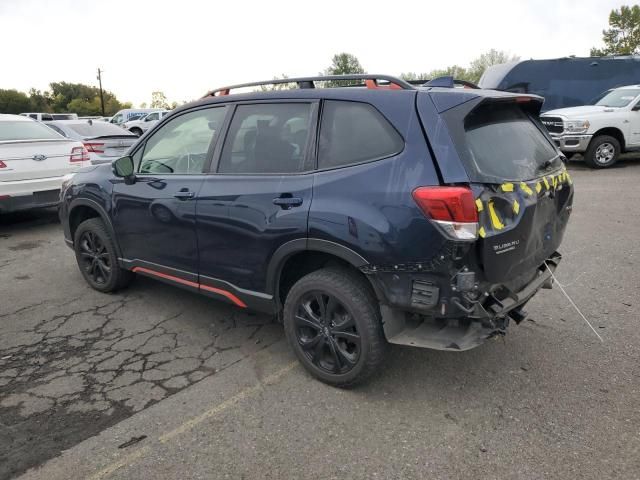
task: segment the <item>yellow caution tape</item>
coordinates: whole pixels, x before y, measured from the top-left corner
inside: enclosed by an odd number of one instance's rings
[[[525,193],[530,196],[534,193],[533,192],[529,186],[524,182],[521,182],[520,185],[521,190],[525,192]]]
[[[552,179],[552,184],[554,189],[556,189],[557,188],[558,180],[557,176],[553,176]]]
[[[520,207],[519,202],[516,200],[514,200],[513,203],[512,208],[513,206],[513,211],[516,215],[519,213]]]
[[[508,182],[501,185],[501,188],[503,192],[513,192],[514,190],[514,186],[512,183],[508,183]]]
[[[492,200],[491,199],[488,203],[489,212],[492,225],[494,229],[498,230],[502,230],[504,227],[504,225],[498,215],[494,208],[494,205]]]
[[[548,189],[549,191],[550,187],[549,183],[546,177],[543,177],[543,181],[547,191]]]
[[[478,235],[482,238],[485,238],[486,234],[484,227],[480,227],[478,231]]]
[[[540,192],[542,188],[541,183],[539,182],[537,182],[535,188],[537,193],[541,193]]]
[[[481,200],[482,199],[476,199],[475,204],[476,202],[477,211],[479,212],[483,211],[483,204]]]

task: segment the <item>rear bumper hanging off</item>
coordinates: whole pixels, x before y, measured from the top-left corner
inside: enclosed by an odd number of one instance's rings
[[[533,279],[518,292],[505,292],[503,288],[500,296],[488,292],[482,300],[470,306],[459,305],[460,318],[434,318],[384,306],[381,307],[385,336],[390,343],[442,350],[462,351],[477,347],[493,336],[505,334],[510,320],[520,323],[526,316],[522,308],[541,288],[551,288],[553,278],[551,273],[559,263],[561,256],[556,252],[547,259],[539,268]]]

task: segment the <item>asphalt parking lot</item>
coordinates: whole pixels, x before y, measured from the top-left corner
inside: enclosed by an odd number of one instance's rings
[[[562,249],[565,257],[556,275],[605,341],[600,342],[557,289],[542,292],[527,306],[531,319],[511,328],[507,337],[460,354],[399,347],[391,348],[386,368],[370,384],[351,390],[336,390],[311,379],[294,360],[285,343],[282,328],[269,317],[247,314],[205,298],[141,277],[125,292],[106,296],[90,289],[81,278],[72,252],[64,244],[55,213],[48,211],[0,217],[0,478],[10,478],[26,472],[25,479],[92,478],[152,479],[173,478],[607,478],[640,479],[640,295],[640,161],[623,161],[618,168],[594,172],[575,162],[569,167],[577,189],[574,212]]]

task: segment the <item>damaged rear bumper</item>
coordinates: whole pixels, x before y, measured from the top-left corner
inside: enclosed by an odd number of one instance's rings
[[[559,263],[561,256],[556,252],[547,259],[536,271],[532,279],[520,291],[514,292],[503,286],[495,286],[471,302],[462,298],[454,297],[450,299],[451,305],[460,315],[453,316],[426,315],[412,311],[381,305],[385,336],[390,343],[442,350],[452,350],[459,351],[471,349],[480,345],[489,338],[498,335],[504,335],[510,320],[520,323],[527,315],[521,308],[542,288],[551,288],[553,279],[552,272]]]

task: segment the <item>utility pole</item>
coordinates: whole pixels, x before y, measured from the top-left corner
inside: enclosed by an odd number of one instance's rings
[[[100,97],[101,103],[101,110],[103,118],[105,116],[105,112],[104,99],[102,86],[101,79],[101,75],[102,71],[99,67],[97,71],[99,73],[98,74],[97,78],[99,82]]]

